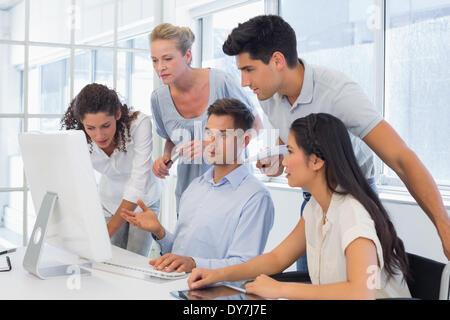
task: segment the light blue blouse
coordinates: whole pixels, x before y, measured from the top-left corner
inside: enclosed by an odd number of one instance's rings
[[[185,143],[192,140],[202,140],[207,120],[207,112],[195,118],[189,119],[183,117],[176,108],[172,99],[168,85],[165,85],[153,91],[151,98],[151,106],[157,134],[165,139],[169,139],[177,146],[181,143]],[[232,75],[218,69],[211,68],[209,73],[210,89],[208,106],[217,100],[223,98],[234,98],[239,100],[246,104],[255,115],[254,107],[248,98]],[[177,168],[177,184],[175,192],[176,197],[177,211],[182,193],[188,187],[192,180],[206,172],[212,166],[204,161],[201,163],[186,163],[180,158]],[[190,137],[185,137],[186,133]]]

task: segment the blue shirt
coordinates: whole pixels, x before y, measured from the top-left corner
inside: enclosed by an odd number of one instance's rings
[[[192,257],[199,268],[215,269],[241,263],[263,253],[269,233],[273,225],[274,215],[274,206],[269,191],[259,180],[250,173],[247,166],[241,165],[223,178],[216,184],[213,179],[214,167],[210,168],[205,174],[193,180],[182,196],[180,204],[180,213],[174,234],[167,232],[164,238],[158,241],[163,254],[171,252],[178,255]]]
[[[184,118],[177,110],[173,102],[168,85],[164,85],[153,91],[151,98],[151,106],[157,134],[165,139],[169,139],[177,146],[183,142],[185,143],[192,140],[203,140],[203,132],[205,128],[207,120],[207,111],[198,117],[190,119]],[[223,98],[234,98],[243,102],[248,108],[254,112],[254,107],[246,95],[239,86],[238,81],[229,74],[218,69],[211,68],[209,75],[210,89],[208,106],[212,104],[217,100]],[[204,161],[198,164],[194,163],[184,163],[180,157],[177,168],[177,183],[175,191],[178,209],[181,196],[193,179],[197,178],[212,166]],[[190,136],[184,137],[180,134],[181,129]]]

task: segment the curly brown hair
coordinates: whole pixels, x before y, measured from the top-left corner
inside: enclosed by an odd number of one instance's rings
[[[99,112],[104,112],[110,115],[116,115],[118,110],[121,109],[121,118],[116,123],[116,131],[114,137],[114,141],[116,148],[120,151],[126,152],[126,144],[130,139],[130,128],[132,121],[136,119],[140,111],[132,111],[126,104],[122,104],[116,92],[101,84],[93,83],[85,86],[75,98],[71,102],[66,112],[61,120],[61,129],[72,130],[84,130],[88,144],[90,144],[92,153],[92,140],[86,132],[82,122],[86,114],[95,114]]]

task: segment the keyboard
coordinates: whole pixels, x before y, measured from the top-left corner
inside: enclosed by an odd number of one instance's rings
[[[149,277],[154,277],[164,279],[172,280],[184,278],[187,274],[184,272],[168,272],[152,269],[154,268],[150,266],[145,268],[134,266],[130,266],[108,262],[94,262],[91,268],[113,273],[145,280]]]

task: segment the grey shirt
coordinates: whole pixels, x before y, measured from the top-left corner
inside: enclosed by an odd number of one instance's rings
[[[373,179],[375,173],[373,153],[367,145],[362,140],[376,125],[380,123],[383,119],[360,86],[341,72],[320,66],[310,65],[301,60],[305,68],[303,84],[300,95],[292,106],[286,97],[277,93],[269,99],[259,102],[274,129],[278,129],[281,140],[286,143],[291,125],[295,120],[313,113],[328,113],[340,119],[347,127],[359,166],[367,179]]]
[[[181,143],[185,143],[192,140],[202,140],[207,120],[207,113],[206,111],[197,118],[187,119],[182,116],[176,108],[172,99],[168,85],[165,85],[153,91],[151,98],[151,107],[157,133],[164,139],[170,139],[177,146]],[[232,75],[218,69],[211,68],[209,73],[210,89],[208,107],[218,99],[225,98],[234,98],[239,100],[246,104],[253,113],[255,113],[253,105],[239,86],[237,81],[232,76]],[[179,200],[182,194],[189,185],[192,180],[206,172],[212,166],[204,161],[201,163],[187,163],[180,158],[177,168],[177,183],[175,191],[178,211]]]

